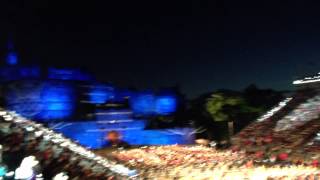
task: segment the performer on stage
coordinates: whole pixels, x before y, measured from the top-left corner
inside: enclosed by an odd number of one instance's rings
[[[105,147],[122,148],[130,148],[130,145],[126,142],[122,140],[121,141],[121,137],[119,133],[120,132],[115,131],[112,131],[108,132],[108,133],[106,137],[107,143],[106,141]]]

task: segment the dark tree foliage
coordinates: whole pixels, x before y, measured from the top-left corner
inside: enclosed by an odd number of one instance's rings
[[[193,123],[195,127],[202,127],[206,128],[205,133],[199,135],[199,137],[220,140],[225,139],[228,135],[228,127],[227,122],[233,121],[234,125],[234,129],[235,133],[239,132],[243,128],[253,121],[264,112],[265,112],[284,98],[283,96],[283,92],[281,92],[269,89],[258,89],[255,85],[251,85],[241,92],[237,91],[225,90],[220,90],[205,94],[191,101],[188,111],[189,120]]]

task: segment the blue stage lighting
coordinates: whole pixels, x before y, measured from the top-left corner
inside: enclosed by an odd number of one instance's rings
[[[160,96],[156,98],[155,107],[156,114],[164,115],[168,115],[171,114],[175,112],[177,107],[177,101],[175,96]]]
[[[88,74],[79,70],[80,69],[63,69],[53,68],[49,68],[48,71],[48,77],[49,79],[62,80],[72,80],[83,81],[87,81],[92,80],[92,77]]]
[[[22,78],[39,78],[41,73],[40,72],[40,68],[36,67],[22,67],[20,68],[19,69],[19,77]]]
[[[14,87],[10,90],[6,96],[6,98],[9,109],[13,110],[25,117],[33,118],[35,120],[49,121],[54,119],[58,119],[67,118],[71,117],[73,113],[75,103],[74,92],[73,86],[66,83],[50,82],[26,82],[21,84]]]
[[[89,96],[89,101],[94,104],[102,104],[106,103],[106,102],[114,97],[114,92],[112,87],[101,85],[96,85],[98,86],[94,86],[90,89]]]
[[[18,64],[18,58],[17,53],[13,52],[9,52],[7,56],[6,61],[8,65],[14,65]]]
[[[107,133],[112,130],[116,130],[119,131],[125,141],[132,145],[162,145],[185,144],[192,144],[194,141],[194,135],[187,136],[194,130],[190,128],[165,129],[159,130],[145,130],[139,126],[145,123],[142,121],[134,120],[127,125],[122,123],[118,124],[101,124],[97,122],[92,121],[82,122],[76,122],[72,123],[68,122],[58,124],[53,123],[49,125],[55,129],[55,130],[63,134],[67,137],[73,140],[78,142],[82,145],[89,148],[95,149],[106,148],[102,146],[106,143],[105,137]],[[133,128],[138,126],[139,128]]]
[[[41,101],[43,105],[43,108],[39,116],[40,119],[57,119],[66,118],[70,117],[73,113],[74,107],[74,91],[72,87],[70,85],[58,83],[48,83],[43,90],[41,98]]]
[[[150,93],[140,93],[135,95],[130,99],[131,107],[134,113],[138,115],[152,115],[154,112],[154,95]]]

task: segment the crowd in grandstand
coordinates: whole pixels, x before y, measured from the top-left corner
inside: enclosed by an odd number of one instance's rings
[[[287,130],[294,129],[299,126],[301,126],[306,123],[314,119],[319,118],[320,110],[320,96],[318,95],[309,99],[305,102],[299,105],[298,107],[283,118],[277,122],[277,124],[275,128],[275,131],[282,131]]]
[[[61,176],[62,173],[69,179],[82,180],[95,179],[99,180],[114,179],[128,177],[129,170],[124,167],[108,161],[101,157],[95,155],[91,152],[66,139],[61,134],[56,134],[52,131],[40,125],[24,119],[23,118],[19,119],[4,111],[0,111],[1,116],[0,129],[0,141],[2,144],[2,166],[6,168],[6,173],[2,176],[8,176],[7,179],[13,178],[20,179],[19,174],[28,174],[31,176],[37,176],[37,179],[54,179],[55,176]],[[27,168],[21,168],[24,160],[33,158],[36,163]],[[19,172],[19,171],[25,171],[29,169],[33,173]],[[31,177],[23,177],[26,179]]]
[[[319,164],[319,155],[313,152],[320,150],[317,142],[317,138],[313,137],[318,133],[320,126],[319,116],[320,112],[320,97],[313,92],[298,92],[290,102],[280,111],[271,117],[261,122],[255,122],[250,125],[233,138],[233,148],[236,150],[240,149],[245,151],[253,156],[261,159],[266,158],[279,158],[284,160],[289,163],[296,164],[312,165],[314,166]]]
[[[171,146],[145,147],[136,149],[126,150],[121,150],[117,152],[114,152],[114,157],[119,161],[140,170],[141,176],[150,179],[162,179],[166,180],[177,179],[199,179],[203,180],[218,179],[243,179],[254,180],[259,179],[263,180],[272,179],[314,179],[320,177],[320,172],[317,167],[300,165],[289,164],[283,159],[284,155],[282,155],[277,159],[267,159],[263,162],[258,162],[256,158],[249,156],[244,152],[235,152],[228,150],[220,151],[212,148],[201,146],[183,146],[175,145]]]

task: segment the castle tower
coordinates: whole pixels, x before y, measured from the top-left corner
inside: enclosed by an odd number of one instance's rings
[[[11,66],[19,64],[18,63],[18,55],[14,48],[14,44],[12,40],[9,40],[8,43],[7,47],[8,49],[8,53],[5,60],[6,60],[6,64]]]

